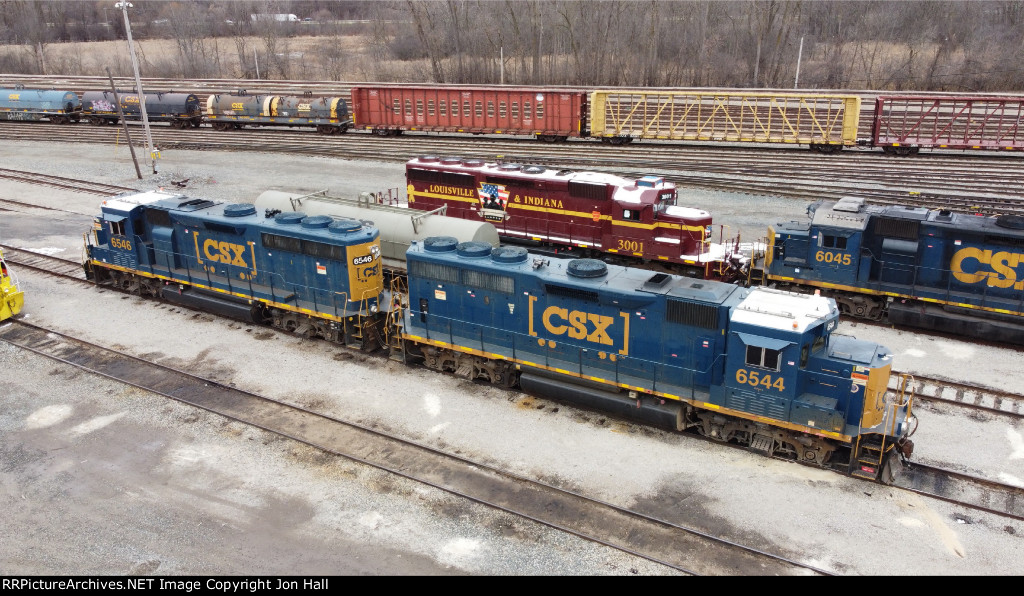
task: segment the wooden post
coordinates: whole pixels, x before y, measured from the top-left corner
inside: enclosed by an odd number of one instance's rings
[[[108,67],[105,68],[110,82],[112,93],[113,93],[118,115],[122,123],[126,137],[127,142],[137,174],[138,179],[142,179],[141,171],[138,163],[128,128],[126,119],[123,114],[119,99],[112,76]]]

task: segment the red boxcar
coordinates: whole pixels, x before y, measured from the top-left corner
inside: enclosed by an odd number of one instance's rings
[[[872,144],[883,148],[886,153],[904,155],[916,154],[919,148],[1018,150],[1024,149],[1024,129],[1019,124],[1024,121],[1024,98],[995,97],[900,96],[877,97],[872,135]]]
[[[504,87],[486,88],[481,87],[371,86],[351,87],[354,127],[370,130],[382,136],[397,134],[405,130],[491,134],[535,135],[542,140],[553,141],[586,135],[587,93],[583,91],[560,91],[544,89]]]
[[[741,265],[723,245],[710,243],[712,217],[704,210],[677,206],[676,186],[655,175],[632,180],[604,173],[549,169],[542,166],[505,163],[487,163],[478,159],[442,158],[430,156],[410,160],[406,165],[409,207],[427,211],[446,206],[446,215],[466,219],[491,221],[503,238],[570,248],[570,254],[593,256],[610,253],[627,263],[654,262],[673,272],[714,279],[731,279],[740,274]]]

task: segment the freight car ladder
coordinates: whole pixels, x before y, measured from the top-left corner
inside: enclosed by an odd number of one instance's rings
[[[897,395],[889,404],[889,410],[886,417],[887,423],[883,433],[861,433],[856,440],[851,456],[850,471],[851,476],[891,484],[892,479],[891,464],[891,457],[886,455],[899,445],[893,438],[896,432],[900,408],[906,407],[906,418],[911,419],[911,411],[914,394],[914,379],[912,375],[900,372],[897,383]]]
[[[401,276],[397,276],[392,279],[391,286],[391,298],[384,331],[387,337],[390,359],[405,363],[405,352],[401,336],[404,311],[408,294],[405,278]]]

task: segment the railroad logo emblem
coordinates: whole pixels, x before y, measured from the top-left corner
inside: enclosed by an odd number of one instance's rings
[[[553,305],[540,310],[534,305],[538,298],[532,295],[529,299],[529,336],[538,337],[538,328],[554,336],[566,336],[572,339],[581,340],[614,350],[618,347],[617,354],[628,355],[629,343],[629,313],[619,312],[621,320],[611,316],[577,310],[571,310]]]
[[[509,198],[509,193],[505,186],[491,183],[481,183],[477,192],[481,207],[481,212],[485,220],[496,221],[504,221],[506,217],[506,208]]]

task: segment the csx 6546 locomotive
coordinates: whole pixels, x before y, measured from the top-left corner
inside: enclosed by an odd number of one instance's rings
[[[1024,343],[1024,224],[1020,216],[978,216],[947,211],[898,206],[867,206],[862,199],[849,198],[810,206],[811,221],[781,223],[771,228],[764,269],[769,281],[783,287],[798,285],[819,288],[835,297],[845,314],[878,320],[887,312],[890,323],[933,329],[1003,342]]]
[[[321,337],[363,349],[381,344],[378,311],[383,289],[378,230],[354,220],[282,212],[271,218],[258,214],[252,204],[226,204],[161,192],[145,192],[104,201],[87,246],[86,274],[91,279],[133,292],[256,322],[266,323],[311,337]]]

